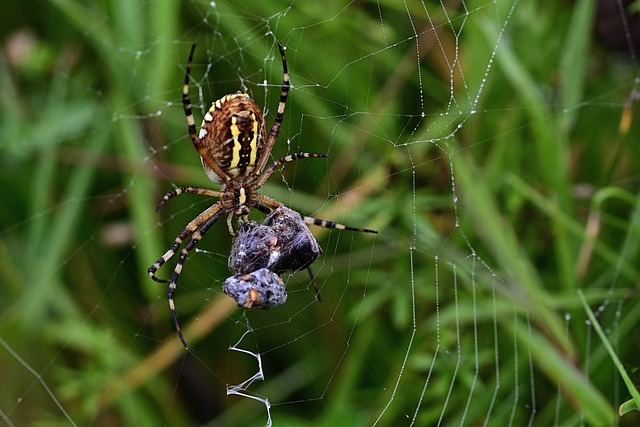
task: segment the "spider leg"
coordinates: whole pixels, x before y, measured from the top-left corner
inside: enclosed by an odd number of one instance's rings
[[[325,228],[332,229],[345,230],[378,234],[378,231],[365,228],[361,228],[349,226],[338,223],[332,221],[315,218],[314,217],[304,216],[303,219],[306,224],[319,226]]]
[[[277,209],[282,206],[284,206],[284,204],[263,194],[259,193],[254,194],[256,202],[255,208],[264,213],[268,215],[273,212],[273,210]]]
[[[223,194],[221,191],[205,188],[189,186],[185,187],[180,187],[166,193],[160,201],[156,207],[156,211],[159,211],[166,202],[175,197],[181,194],[185,193],[192,194],[209,196],[214,197],[219,197]]]
[[[345,230],[378,234],[378,231],[364,228],[353,227],[329,221],[306,216],[302,216],[303,219],[306,224],[320,226],[326,228],[334,228],[340,230]],[[257,201],[256,208],[267,215],[272,213],[276,209],[284,205],[280,202],[257,192]],[[312,284],[316,293],[316,298],[319,303],[322,300],[315,276],[310,266],[307,269]]]
[[[378,234],[378,231],[364,228],[360,228],[348,226],[330,221],[318,219],[312,217],[304,216],[303,219],[306,224],[314,225],[319,226],[326,228],[334,228],[340,230],[345,230]],[[316,298],[318,302],[322,301],[320,293],[319,288],[316,281],[315,276],[310,266],[307,269],[316,294]]]
[[[278,41],[278,46],[282,60],[283,72],[283,83],[281,89],[280,99],[275,120],[270,132],[265,146],[263,147],[262,154],[254,170],[255,175],[260,175],[266,164],[278,136],[283,120],[283,116],[290,87],[290,83],[289,78],[285,54],[285,48]]]
[[[231,236],[234,237],[237,235],[233,228],[233,224],[232,222],[234,215],[233,211],[231,214],[230,212],[227,218],[227,224],[228,230]]]
[[[193,44],[190,53],[186,69],[185,77],[182,94],[183,106],[188,126],[189,135],[192,141],[194,146],[204,162],[224,183],[231,179],[228,174],[223,170],[205,147],[202,140],[197,135],[194,116],[193,115],[192,106],[189,94],[189,86],[193,57],[196,45],[197,44]],[[205,119],[208,117],[205,114]],[[208,113],[210,118],[212,116]]]
[[[378,231],[365,228],[354,227],[330,221],[307,216],[303,216],[303,219],[306,224],[319,226],[325,228],[369,233],[378,234]],[[256,208],[265,213],[270,213],[270,210],[276,209],[284,205],[284,204],[260,193],[256,193]]]
[[[183,336],[177,316],[173,296],[177,287],[177,282],[182,270],[188,254],[195,246],[209,229],[224,212],[221,203],[217,211],[210,215],[196,230],[180,253],[178,261],[175,267],[174,272],[169,283],[167,295],[169,305],[177,332],[180,339],[185,348],[189,348]]]
[[[218,202],[213,205],[204,211],[191,221],[187,225],[175,239],[170,249],[166,251],[164,255],[157,260],[148,270],[149,277],[157,282],[166,283],[167,279],[161,279],[155,276],[155,274],[161,266],[174,256],[184,240],[185,239],[196,231],[200,226],[208,221],[212,218],[216,219],[220,216],[223,206],[221,202]]]
[[[315,275],[312,270],[310,266],[306,268],[309,274],[310,280],[314,288],[316,296],[316,300],[320,303],[322,302],[322,297],[321,299],[320,291],[315,278]]]
[[[258,183],[259,187],[263,185],[269,177],[278,167],[287,162],[294,161],[303,158],[325,158],[329,157],[326,154],[316,153],[296,152],[280,158],[274,161],[260,176]]]

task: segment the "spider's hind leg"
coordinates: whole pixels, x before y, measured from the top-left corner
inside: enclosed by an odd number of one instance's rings
[[[378,234],[378,231],[370,229],[354,227],[338,223],[332,221],[315,218],[314,217],[304,216],[303,219],[306,224],[319,226],[324,228],[333,229],[353,231],[370,233],[374,234]]]
[[[176,290],[178,278],[181,273],[188,254],[196,245],[210,228],[224,212],[220,204],[217,211],[210,215],[195,231],[190,239],[181,251],[172,276],[169,282],[167,294],[168,302],[176,329],[180,339],[185,348],[189,348],[183,336],[176,312],[173,296]]]
[[[322,300],[319,288],[317,284],[316,278],[310,266],[306,268],[309,274],[310,280],[314,288],[316,299],[320,304],[322,302]]]
[[[176,238],[171,246],[153,265],[148,268],[148,274],[155,282],[165,283],[169,280],[158,278],[155,274],[167,261],[173,257],[180,247],[185,239],[195,232],[200,226],[212,217],[218,218],[223,207],[221,203],[217,202],[204,211],[191,221],[190,221]]]

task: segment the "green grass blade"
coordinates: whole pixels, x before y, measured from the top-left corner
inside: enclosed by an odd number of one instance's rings
[[[589,306],[582,290],[578,290],[578,296],[589,319],[593,327],[600,338],[603,345],[606,349],[611,359],[618,371],[632,398],[632,403],[627,402],[620,406],[619,410],[619,414],[622,415],[634,409],[640,408],[640,394],[630,378],[603,330],[590,307]]]

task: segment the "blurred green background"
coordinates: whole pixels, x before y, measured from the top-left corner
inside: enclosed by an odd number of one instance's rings
[[[265,379],[247,386],[250,394],[269,398],[274,425],[613,425],[639,425],[637,411],[617,418],[618,407],[631,396],[600,337],[588,322],[578,291],[583,292],[633,385],[638,384],[639,346],[638,240],[640,236],[638,86],[640,82],[637,3],[627,2],[622,13],[615,2],[576,1],[542,5],[523,1],[429,2],[380,0],[376,2],[95,1],[55,0],[5,3],[0,18],[0,183],[4,202],[0,207],[0,412],[6,425],[172,425],[265,425],[267,417],[263,401],[226,395],[227,388],[255,375],[260,361]],[[205,198],[184,195],[154,212],[161,194],[181,185],[210,186],[188,137],[180,96],[189,46],[197,42],[191,88],[197,124],[211,101],[229,92],[248,91],[265,110],[269,127],[273,120],[283,76],[275,39],[284,43],[293,86],[274,157],[297,151],[328,153],[329,159],[299,160],[273,175],[262,191],[305,214],[379,230],[379,236],[313,229],[326,254],[314,264],[324,302],[317,304],[305,272],[285,276],[290,301],[270,312],[242,311],[221,291],[231,239],[223,222],[216,224],[188,259],[176,293],[177,308],[191,351],[184,351],[175,333],[166,301],[166,286],[151,281],[145,271],[167,248],[185,224],[212,203]],[[168,278],[174,260],[158,273]],[[261,357],[232,350],[231,346],[246,349]]]

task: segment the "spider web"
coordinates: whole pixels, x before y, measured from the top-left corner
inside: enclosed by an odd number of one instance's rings
[[[637,150],[628,143],[637,130],[638,65],[637,10],[619,2],[577,2],[573,8],[547,8],[516,0],[476,1],[310,3],[194,1],[175,7],[172,20],[139,39],[126,37],[152,7],[141,1],[122,14],[57,0],[50,5],[72,24],[92,51],[110,56],[109,73],[120,77],[128,97],[116,98],[69,55],[78,72],[57,68],[51,94],[71,98],[61,113],[40,102],[42,120],[20,133],[3,120],[7,200],[20,199],[16,176],[33,183],[33,195],[21,206],[4,208],[1,238],[3,290],[0,330],[1,415],[6,425],[323,425],[634,425],[634,415],[614,415],[629,394],[579,300],[583,294],[629,372],[637,366],[637,240],[640,215],[636,194]],[[176,306],[190,350],[184,350],[172,327],[165,287],[149,280],[145,271],[167,248],[186,223],[211,204],[211,200],[185,195],[170,201],[158,215],[152,211],[162,193],[183,185],[210,186],[187,136],[180,93],[189,46],[198,43],[192,71],[191,95],[198,124],[212,100],[239,90],[249,93],[264,110],[268,126],[272,125],[283,76],[276,41],[285,44],[292,88],[273,158],[300,151],[328,153],[328,159],[304,159],[289,163],[270,178],[261,191],[302,214],[379,230],[379,235],[311,228],[325,254],[312,265],[323,300],[318,303],[306,272],[285,275],[288,303],[268,311],[238,309],[222,291],[231,243],[223,220],[214,226],[188,257],[175,293]],[[180,18],[191,25],[165,35]],[[157,273],[168,278],[177,256]],[[39,133],[60,121],[58,132]],[[7,70],[17,67],[8,53]]]

